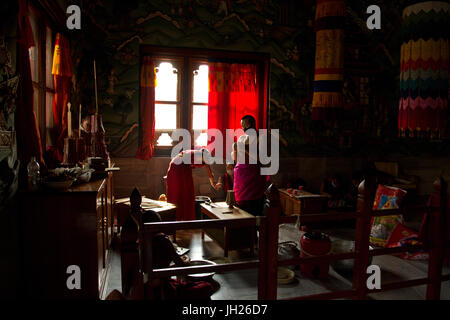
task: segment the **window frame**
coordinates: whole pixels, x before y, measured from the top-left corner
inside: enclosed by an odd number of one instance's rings
[[[47,28],[51,29],[51,49],[50,53],[52,58],[51,65],[49,69],[51,74],[52,67],[56,34],[60,33],[66,36],[66,20],[65,13],[56,2],[41,0],[30,0],[27,9],[29,14],[32,13],[36,16],[37,32],[38,39],[33,39],[40,44],[40,49],[38,53],[38,63],[39,82],[32,81],[34,96],[34,88],[39,89],[39,99],[37,107],[39,111],[36,120],[41,139],[42,150],[44,153],[47,148],[47,136],[52,131],[52,127],[47,127],[46,121],[48,114],[46,109],[47,99],[47,92],[53,95],[53,100],[56,93],[53,81],[53,75],[50,74],[51,85],[47,86],[46,80],[46,36]],[[53,124],[53,107],[51,107],[51,119]]]
[[[253,64],[257,65],[258,76],[261,80],[259,84],[259,100],[265,103],[265,119],[260,117],[259,121],[265,122],[267,128],[270,128],[269,87],[270,59],[270,55],[266,53],[245,52],[209,49],[182,48],[176,47],[166,47],[147,45],[140,45],[140,56],[150,56],[155,62],[163,58],[170,60],[179,59],[183,59],[183,69],[178,71],[183,75],[179,79],[179,89],[181,93],[180,99],[181,110],[179,110],[180,117],[177,120],[177,128],[183,128],[189,130],[191,134],[191,148],[194,148],[193,121],[193,92],[194,88],[193,83],[193,73],[195,64],[207,63],[212,60],[227,62]],[[156,146],[157,137],[155,129],[155,143],[154,156],[170,156],[170,152],[173,146]]]
[[[46,75],[47,67],[47,29],[50,29],[51,33],[51,55],[53,60],[56,32],[54,26],[46,16],[45,13],[32,3],[28,3],[28,12],[33,14],[36,19],[36,25],[38,30],[36,30],[37,39],[33,39],[39,46],[38,50],[36,50],[37,58],[36,57],[37,69],[37,81],[32,80],[33,90],[33,95],[36,88],[39,95],[38,106],[34,106],[36,111],[37,109],[36,119],[41,139],[41,144],[44,152],[47,148],[47,136],[52,127],[47,127],[47,121],[46,121],[48,113],[47,106],[47,94],[51,94],[54,98],[56,92],[54,87],[53,78],[51,75],[51,84],[47,83],[47,73]],[[51,114],[53,117],[53,110],[51,109]],[[50,74],[52,68],[50,66]]]

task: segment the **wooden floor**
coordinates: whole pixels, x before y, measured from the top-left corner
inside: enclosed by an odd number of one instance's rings
[[[294,282],[288,285],[278,285],[278,299],[321,293],[336,290],[351,289],[351,276],[338,274],[331,266],[328,279],[324,280],[317,280],[306,278],[301,275],[297,266],[294,270],[296,275]],[[228,259],[223,257],[223,250],[212,240],[206,236],[204,241],[201,240],[201,231],[197,230],[177,232],[177,242],[179,246],[190,248],[189,256],[191,260],[200,259],[206,259],[221,263],[250,260],[253,256],[247,251],[230,251]],[[214,275],[214,280],[220,284],[220,289],[212,296],[212,300],[257,300],[257,269],[252,269]],[[427,272],[427,261],[410,261],[391,256],[378,256],[373,258],[372,264],[380,265],[382,284],[402,280],[415,279],[425,277]],[[374,299],[385,300],[416,300],[425,299],[426,286],[415,287],[374,294],[369,297]],[[113,252],[104,298],[114,289],[121,291],[121,282],[120,257],[117,252]],[[350,228],[331,228],[323,231],[330,235],[332,240],[339,239],[353,240],[354,229]],[[280,225],[279,242],[299,239],[298,231],[291,225]],[[441,299],[450,301],[450,281],[442,284]],[[450,274],[450,266],[446,266],[443,274]]]

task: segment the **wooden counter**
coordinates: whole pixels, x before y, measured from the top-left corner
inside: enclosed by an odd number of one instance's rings
[[[114,229],[113,196],[113,173],[109,172],[105,178],[74,186],[67,190],[61,192],[42,189],[35,191],[25,191],[20,193],[21,201],[20,215],[22,255],[22,272],[23,276],[22,289],[24,296],[34,298],[55,298],[59,299],[74,298],[89,298],[98,299],[104,290],[109,257],[109,251]],[[69,290],[66,284],[69,275],[66,269],[72,265],[80,266],[81,275],[81,289],[75,289]]]

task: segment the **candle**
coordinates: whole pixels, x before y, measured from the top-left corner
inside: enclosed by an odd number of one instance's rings
[[[71,138],[72,136],[72,128],[71,111],[71,105],[69,101],[67,105],[68,109],[67,119],[68,125],[68,137]]]
[[[97,90],[97,86],[96,69],[96,62],[94,59],[94,79],[95,95],[96,111],[96,116],[98,113],[98,103]]]
[[[78,131],[79,135],[79,138],[81,138],[81,134],[82,122],[81,124],[82,116],[81,118],[82,112],[82,107],[80,103],[79,110],[79,127]]]

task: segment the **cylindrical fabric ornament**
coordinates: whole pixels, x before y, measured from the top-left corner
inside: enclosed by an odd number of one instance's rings
[[[401,56],[400,67],[400,93],[398,127],[400,136],[423,137],[434,139],[443,137],[448,118],[448,78],[449,56],[449,13],[450,5],[444,2],[434,1],[427,1],[406,7],[403,12]]]
[[[333,120],[338,116],[339,110],[343,105],[342,86],[343,88],[344,48],[345,4],[343,0],[317,0],[317,6],[315,20],[316,44],[315,65],[314,92],[312,106],[312,120]]]

